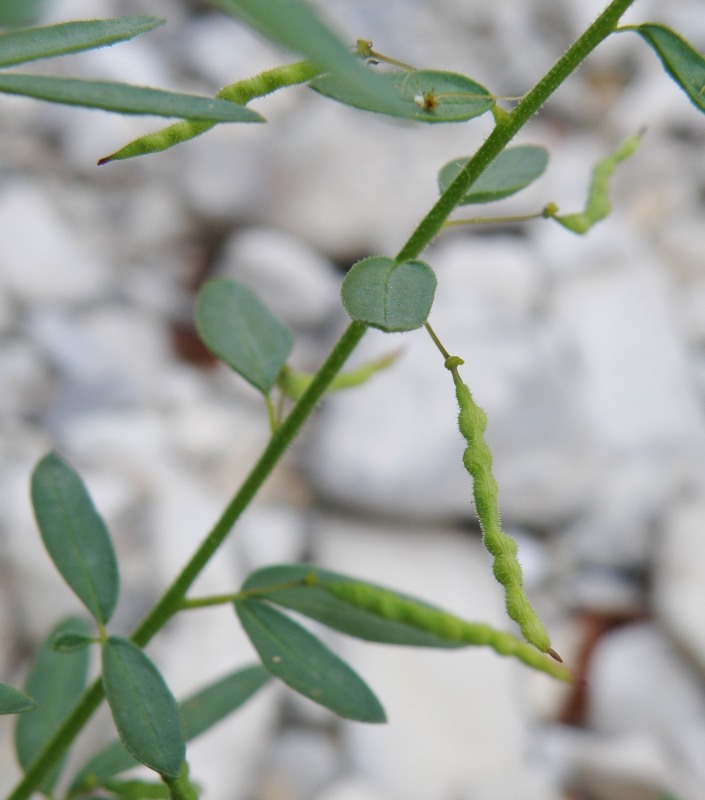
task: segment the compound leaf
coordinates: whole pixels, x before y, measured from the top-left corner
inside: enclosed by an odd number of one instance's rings
[[[160,773],[172,777],[178,776],[185,759],[185,733],[177,704],[158,669],[141,649],[128,640],[110,636],[102,647],[103,684],[116,727],[125,746],[137,760]]]
[[[293,338],[291,333],[259,300],[250,289],[236,282],[225,279],[217,279],[206,282],[200,291],[196,303],[196,325],[200,336],[211,351],[252,385],[265,395],[269,393],[292,348]]]
[[[385,713],[379,701],[362,679],[343,661],[307,630],[280,612],[265,603],[255,600],[242,600],[235,603],[236,611],[244,629],[258,653],[265,668],[292,688],[315,702],[320,704],[342,717],[364,722],[377,723],[386,721]]]
[[[415,70],[407,72],[376,72],[369,70],[371,77],[380,87],[381,99],[362,96],[351,90],[333,75],[326,75],[315,79],[308,84],[318,92],[346,105],[399,118],[431,123],[467,121],[492,109],[496,101],[485,87],[465,76],[451,72],[431,70]]]
[[[415,329],[423,325],[431,309],[436,287],[436,278],[432,269],[424,261],[412,260],[397,264],[392,258],[373,256],[356,262],[348,272],[342,284],[341,295],[344,307],[353,320],[359,321],[388,332],[406,331]]]
[[[85,620],[78,617],[69,617],[58,624],[44,640],[38,651],[27,679],[25,689],[36,701],[37,707],[31,714],[24,714],[18,718],[15,733],[15,744],[19,762],[23,769],[27,769],[49,740],[56,732],[86,686],[89,657],[87,649],[70,653],[56,653],[52,647],[54,637],[67,633],[74,633],[78,635],[88,635],[89,627]],[[63,766],[63,761],[48,774],[41,785],[44,794],[50,794]]]
[[[164,24],[164,20],[147,16],[133,16],[122,18],[72,22],[8,32],[0,34],[0,68],[36,60],[84,51],[128,40],[140,34],[151,30]]]
[[[104,624],[110,619],[118,599],[119,581],[117,562],[106,526],[96,510],[78,474],[55,453],[50,453],[39,462],[32,475],[31,494],[35,516],[46,548],[59,572],[97,621]]]
[[[705,58],[692,47],[692,45],[668,27],[651,23],[647,23],[637,26],[626,27],[620,30],[632,30],[639,34],[650,46],[660,59],[665,70],[688,96],[692,102],[701,112],[705,112]]]
[[[122,83],[9,73],[0,76],[0,92],[30,97],[56,103],[94,108],[125,114],[146,115],[223,122],[249,122],[262,121],[262,116],[239,104],[208,97],[166,91]]]
[[[548,151],[543,147],[532,145],[519,145],[504,150],[487,168],[458,203],[459,206],[491,202],[506,198],[520,191],[540,177],[545,170],[548,160]],[[439,173],[438,181],[440,192],[444,192],[471,159],[461,158],[449,162],[443,166]]]

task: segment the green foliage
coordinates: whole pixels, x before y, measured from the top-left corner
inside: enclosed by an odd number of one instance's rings
[[[688,96],[697,109],[705,113],[705,58],[693,48],[691,44],[668,27],[651,23],[622,28],[621,30],[632,30],[636,32],[650,45],[661,61],[666,72]]]
[[[310,86],[320,93],[346,105],[399,118],[431,123],[467,121],[485,113],[493,108],[495,101],[486,88],[471,79],[457,73],[428,70],[411,70],[413,71],[375,73],[370,71],[375,83],[380,86],[380,100],[376,97],[369,98],[349,89],[347,85],[332,75],[325,75],[312,81]]]
[[[69,617],[58,624],[45,639],[36,655],[25,685],[26,692],[33,697],[37,706],[35,710],[18,718],[15,730],[15,745],[20,765],[26,770],[58,729],[86,686],[89,657],[88,650],[83,650],[67,654],[55,652],[51,644],[55,637],[66,633],[88,634],[88,626],[82,618]],[[63,765],[59,762],[43,782],[40,789],[46,794],[50,794],[60,774]]]
[[[459,206],[491,202],[506,198],[522,190],[540,177],[544,172],[548,162],[548,151],[543,147],[532,145],[518,145],[504,150],[488,167],[459,202]],[[460,158],[449,162],[442,167],[438,177],[439,188],[442,194],[447,189],[463,168],[467,166],[470,158]]]
[[[190,741],[208,730],[242,705],[270,680],[270,673],[258,664],[234,671],[208,685],[179,704],[179,715],[183,723],[186,741]],[[115,741],[105,747],[86,763],[72,781],[71,788],[72,795],[82,793],[87,789],[99,785],[106,785],[106,781],[113,776],[137,766],[140,762],[132,756],[121,741]]]
[[[158,669],[142,650],[129,641],[118,637],[109,637],[102,648],[102,666],[105,691],[118,732],[127,749],[137,760],[161,774],[174,777],[179,775],[185,760],[185,733],[177,704]]]
[[[35,701],[25,693],[8,685],[0,683],[0,714],[15,714],[33,710],[36,706]]]
[[[240,621],[266,669],[302,695],[327,708],[342,717],[369,723],[380,723],[386,721],[385,713],[379,701],[362,679],[344,662],[307,630],[280,612],[263,602],[249,599],[235,601],[235,607]]]
[[[47,551],[64,579],[98,622],[104,624],[110,619],[117,603],[119,590],[119,577],[116,559],[106,526],[96,510],[78,474],[55,453],[50,453],[39,462],[32,475],[31,494],[35,516]]]
[[[206,283],[198,294],[195,315],[198,332],[209,349],[265,396],[270,392],[292,348],[293,340],[291,332],[280,322],[270,312],[247,287],[226,279],[215,279]]]
[[[409,331],[421,327],[428,317],[432,304],[436,286],[436,278],[432,269],[424,262],[416,260],[399,263],[390,258],[377,256],[363,259],[352,266],[342,283],[341,296],[344,307],[352,319],[387,332]]]
[[[58,571],[97,622],[97,636],[79,618],[62,621],[41,646],[27,680],[27,694],[0,683],[0,713],[19,713],[15,744],[25,774],[8,800],[27,800],[36,790],[52,795],[68,747],[105,695],[121,740],[110,743],[77,772],[66,800],[94,797],[198,799],[198,790],[190,778],[184,744],[241,706],[273,676],[340,716],[365,722],[384,722],[383,706],[361,678],[315,636],[276,607],[287,609],[347,634],[373,642],[449,649],[484,645],[559,679],[570,680],[524,591],[515,542],[502,531],[491,454],[484,437],[487,420],[457,370],[463,360],[449,355],[427,323],[436,289],[436,274],[420,257],[457,206],[497,201],[521,190],[542,175],[549,157],[542,146],[508,144],[598,44],[615,31],[634,31],[656,52],[665,69],[701,112],[705,109],[705,60],[679,34],[652,22],[618,29],[619,20],[635,0],[609,0],[603,12],[512,110],[501,109],[490,90],[461,74],[415,69],[375,51],[362,39],[353,52],[302,0],[213,0],[217,6],[250,25],[273,42],[306,58],[224,86],[213,99],[125,84],[0,71],[0,92],[118,112],[174,117],[181,121],[131,142],[99,163],[158,152],[206,132],[220,122],[263,121],[248,105],[254,98],[306,82],[319,93],[354,107],[416,122],[463,122],[492,110],[495,126],[474,155],[447,163],[439,174],[440,196],[394,258],[373,255],[354,264],[342,282],[341,299],[352,321],[317,372],[311,375],[286,364],[294,345],[291,333],[248,288],[229,280],[206,282],[196,302],[196,325],[207,347],[264,396],[274,432],[260,458],[195,553],[128,640],[105,631],[119,599],[119,572],[108,532],[77,473],[55,453],[41,459],[32,476],[32,501],[41,536]],[[335,572],[298,564],[266,567],[249,575],[240,592],[213,598],[187,599],[189,590],[327,392],[362,384],[393,361],[394,355],[343,372],[345,362],[370,326],[388,332],[407,332],[423,326],[437,344],[452,375],[459,407],[458,424],[467,446],[462,460],[472,479],[475,504],[495,576],[504,588],[508,615],[517,622],[527,643],[482,623],[469,622],[417,598]],[[229,674],[178,705],[144,648],[178,611],[231,602],[262,663]],[[128,40],[162,24],[154,17],[127,17],[111,20],[79,21],[0,34],[0,68],[85,51]],[[573,232],[583,233],[610,212],[609,183],[615,167],[635,151],[641,136],[634,136],[595,166],[584,212],[560,216],[554,204],[515,219],[551,217]],[[7,0],[0,8],[0,25],[31,18],[41,3]],[[102,647],[102,677],[84,691],[90,643]],[[140,762],[160,774],[162,783],[114,778]],[[277,411],[269,393],[276,388],[282,401]],[[286,399],[294,403],[285,417]]]
[[[157,18],[144,16],[85,22],[72,22],[43,27],[8,32],[0,35],[0,68],[41,59],[75,53],[100,47],[131,39],[138,35],[163,25],[165,21]]]
[[[469,646],[489,646],[501,655],[511,655],[529,666],[562,680],[570,681],[573,677],[568,669],[510,634],[481,623],[469,622],[414,597],[344,575],[300,564],[266,567],[251,574],[243,585],[243,595],[260,598],[295,611],[339,631],[365,640],[388,644],[439,648],[451,648]]]

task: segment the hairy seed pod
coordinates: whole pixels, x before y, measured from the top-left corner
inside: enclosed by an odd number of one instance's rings
[[[458,367],[462,360],[457,357],[451,357],[446,360],[446,366],[452,373],[459,410],[458,422],[460,431],[467,443],[463,456],[463,463],[473,480],[473,494],[485,546],[493,557],[493,572],[497,580],[504,587],[506,608],[509,615],[519,626],[525,639],[541,651],[558,658],[551,646],[549,637],[541,621],[529,601],[524,590],[521,568],[518,561],[516,542],[502,530],[498,504],[498,487],[492,472],[492,454],[485,440],[487,421],[484,411],[476,404],[468,387],[461,379],[458,373]]]
[[[337,598],[357,608],[393,622],[402,623],[450,642],[456,642],[471,646],[489,646],[501,655],[512,656],[532,667],[564,681],[572,681],[573,677],[569,669],[545,656],[531,645],[506,632],[497,630],[486,624],[469,622],[443,611],[426,606],[388,590],[362,583],[336,581],[320,585]]]

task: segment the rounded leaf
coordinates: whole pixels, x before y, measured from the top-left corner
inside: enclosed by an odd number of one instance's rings
[[[185,759],[185,733],[177,704],[158,669],[141,649],[128,640],[117,637],[109,637],[102,649],[103,683],[116,727],[125,746],[137,760],[160,773],[172,777],[178,776]]]
[[[258,653],[264,667],[296,691],[343,717],[363,722],[378,723],[386,721],[385,713],[378,699],[360,677],[343,661],[307,630],[280,612],[266,604],[255,600],[245,600],[234,603],[236,610],[244,629]]]
[[[467,121],[492,109],[495,104],[495,99],[484,86],[465,76],[452,72],[432,70],[413,70],[406,72],[371,72],[381,89],[380,94],[382,98],[387,97],[393,102],[385,102],[359,94],[332,75],[327,75],[314,79],[309,85],[318,92],[346,105],[395,117],[429,123]]]
[[[199,334],[208,348],[252,385],[265,395],[271,390],[292,348],[293,338],[289,330],[264,306],[250,289],[234,281],[223,279],[217,279],[206,282],[200,291],[196,303],[196,324]]]
[[[543,147],[532,145],[519,145],[504,150],[487,168],[458,203],[458,206],[492,202],[508,197],[520,191],[542,175],[548,162],[548,151]],[[449,162],[443,166],[439,173],[438,180],[440,192],[444,192],[470,160],[470,158],[460,158]]]
[[[118,599],[119,579],[116,559],[106,526],[96,510],[78,474],[55,453],[50,453],[39,462],[32,475],[31,494],[35,516],[46,548],[59,572],[96,620],[104,624],[110,620]]]
[[[377,256],[364,259],[354,264],[347,274],[342,284],[341,293],[343,305],[352,319],[389,332],[395,332],[413,330],[423,325],[430,312],[436,288],[436,278],[434,272],[425,262],[417,260],[408,261],[398,264],[391,258]]]

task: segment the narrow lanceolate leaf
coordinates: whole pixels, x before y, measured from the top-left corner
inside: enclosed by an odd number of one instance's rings
[[[336,36],[302,0],[215,0],[216,5],[258,30],[272,41],[294,51],[302,54],[322,70],[330,73],[353,95],[373,103],[381,103],[392,108],[396,102],[394,96],[390,97],[385,87],[376,82],[368,69],[352,54],[351,49]]]
[[[470,646],[489,646],[501,655],[511,655],[529,666],[562,680],[570,681],[573,677],[568,669],[514,636],[481,623],[467,621],[412,596],[340,574],[302,564],[268,566],[251,574],[242,586],[244,592],[291,609],[349,635],[366,640],[398,645],[455,648]]]
[[[117,730],[125,746],[137,760],[161,774],[177,777],[185,760],[185,733],[177,704],[158,669],[142,650],[128,640],[117,637],[109,637],[103,647],[102,658],[104,688]]]
[[[55,453],[50,453],[39,462],[32,475],[31,493],[35,516],[46,548],[58,570],[71,588],[97,620],[104,624],[110,619],[118,599],[119,580],[117,563],[106,526],[96,510],[78,474]]]
[[[264,599],[309,617],[345,634],[369,641],[406,646],[448,648],[461,647],[460,643],[451,642],[432,633],[396,620],[384,619],[377,614],[339,599],[327,589],[328,584],[355,581],[352,577],[304,564],[289,564],[264,567],[250,574],[242,586],[244,592],[261,591]],[[380,589],[373,584],[365,583],[371,587]]]
[[[688,96],[692,102],[700,111],[705,112],[705,58],[688,42],[668,27],[650,23],[626,27],[620,30],[632,30],[636,32],[648,43],[658,56],[662,63],[665,70]]]
[[[89,651],[85,650],[69,653],[56,653],[50,645],[55,637],[64,633],[72,632],[81,635],[87,635],[89,631],[87,623],[81,618],[71,617],[58,624],[47,637],[37,653],[26,683],[26,691],[36,700],[37,708],[31,713],[18,718],[15,733],[15,744],[20,765],[26,769],[56,732],[82,693],[86,685],[89,656]],[[50,794],[63,766],[63,761],[49,774],[42,784],[42,792]]]
[[[611,203],[609,194],[611,177],[617,165],[633,154],[641,141],[642,134],[640,133],[624,141],[614,153],[598,162],[593,169],[585,210],[583,212],[567,215],[552,215],[559,224],[577,234],[584,234],[595,224],[608,216],[611,210]]]
[[[342,717],[364,722],[377,723],[386,721],[385,713],[379,701],[362,679],[343,661],[307,630],[280,612],[266,604],[256,600],[241,600],[234,604],[242,625],[259,655],[265,668],[299,693],[320,704]]]
[[[179,710],[184,725],[186,740],[190,741],[209,729],[241,706],[271,679],[271,674],[259,665],[253,665],[235,671],[210,684],[180,703]],[[120,741],[115,741],[105,747],[88,762],[73,779],[71,786],[72,791],[76,791],[100,784],[112,776],[136,766],[139,762],[131,755]]]
[[[138,35],[162,25],[165,21],[157,18],[145,16],[122,17],[123,18],[64,23],[48,26],[8,32],[0,35],[0,67],[4,67],[41,59],[79,52],[129,40]]]
[[[15,714],[33,710],[36,706],[35,701],[25,693],[6,684],[0,683],[0,714]]]
[[[125,114],[146,115],[226,122],[249,122],[262,121],[262,117],[257,113],[237,104],[212,98],[166,91],[122,83],[8,73],[0,75],[0,92],[30,97],[60,104],[81,106]]]
[[[424,261],[414,260],[397,264],[393,259],[385,257],[369,257],[354,264],[345,277],[341,289],[342,302],[351,318],[388,332],[406,331],[415,329],[423,325],[431,309],[436,287],[436,278],[432,269]]]
[[[414,70],[407,72],[376,72],[370,68],[370,76],[380,88],[380,98],[363,96],[350,89],[333,75],[327,75],[314,79],[309,85],[318,92],[346,105],[399,118],[431,123],[450,122],[463,122],[486,113],[495,105],[495,99],[486,88],[471,79],[457,73],[429,70]]]
[[[259,300],[249,288],[224,278],[206,282],[199,293],[196,303],[196,324],[199,334],[208,348],[252,385],[265,395],[269,393],[292,348],[293,338],[290,332]]]
[[[459,206],[492,202],[511,196],[529,185],[542,175],[548,162],[548,151],[543,147],[532,145],[519,145],[504,150],[490,165],[474,183],[458,204]],[[449,162],[439,171],[438,181],[440,192],[444,192],[470,160],[469,158],[460,158]]]

